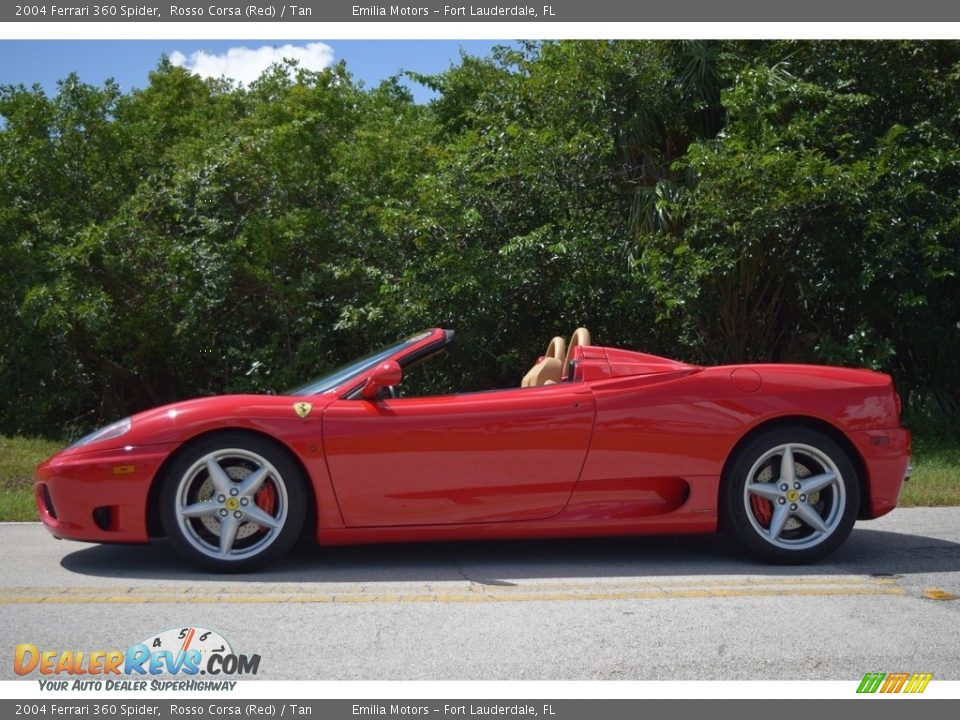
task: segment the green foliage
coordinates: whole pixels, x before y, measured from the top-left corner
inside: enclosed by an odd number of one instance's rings
[[[676,226],[644,238],[643,263],[655,280],[665,314],[676,318],[699,356],[709,361],[804,360],[864,366],[892,371],[911,394],[911,408],[934,394],[938,411],[951,408],[953,433],[960,376],[957,363],[948,360],[960,342],[960,241],[960,148],[957,143],[960,106],[956,92],[960,55],[957,43],[774,43],[748,58],[732,51],[725,64],[738,69],[721,95],[727,122],[718,137],[694,142],[676,165],[694,178],[690,186],[666,204]]]
[[[125,94],[112,82],[95,88],[70,75],[50,98],[38,87],[0,87],[0,345],[0,432],[68,437],[123,414],[196,394],[282,390],[413,330],[440,324],[458,329],[447,375],[431,369],[420,382],[425,393],[515,385],[549,337],[586,323],[599,341],[700,361],[819,361],[875,367],[896,374],[912,417],[955,433],[960,382],[960,239],[960,42],[745,42],[563,41],[499,48],[489,58],[464,57],[444,74],[414,78],[438,90],[436,101],[418,106],[396,78],[369,90],[357,85],[343,63],[319,74],[288,66],[273,68],[247,88],[198,78],[162,59],[145,88]]]

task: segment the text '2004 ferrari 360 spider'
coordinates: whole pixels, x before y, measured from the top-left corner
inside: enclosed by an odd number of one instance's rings
[[[244,572],[280,558],[307,528],[320,544],[724,532],[742,549],[776,563],[805,563],[824,557],[845,541],[856,519],[879,518],[894,509],[909,468],[910,434],[900,426],[901,402],[888,375],[866,370],[808,365],[769,364],[699,367],[639,352],[591,345],[589,332],[580,327],[569,342],[554,338],[517,388],[408,398],[402,393],[404,375],[450,346],[454,333],[439,328],[418,333],[283,395],[230,395],[189,400],[134,415],[85,437],[37,467],[35,490],[41,519],[54,536],[87,541],[140,543],[165,535],[181,555],[211,571]]]

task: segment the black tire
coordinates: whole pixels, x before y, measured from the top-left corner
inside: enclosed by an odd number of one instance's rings
[[[826,433],[802,426],[787,426],[765,432],[748,441],[728,463],[721,485],[719,515],[720,528],[739,548],[766,561],[779,564],[806,564],[822,559],[837,549],[849,537],[859,510],[859,481],[855,467],[846,451]],[[787,447],[793,460],[794,476],[790,477]],[[836,476],[829,484],[812,491],[818,484],[827,482],[831,474]]]
[[[296,541],[303,527],[307,500],[306,479],[301,469],[285,449],[264,437],[242,432],[231,431],[208,436],[185,447],[166,470],[160,492],[160,516],[165,533],[174,549],[187,560],[207,570],[223,573],[243,573],[259,568],[284,556]],[[258,485],[254,476],[262,470]]]

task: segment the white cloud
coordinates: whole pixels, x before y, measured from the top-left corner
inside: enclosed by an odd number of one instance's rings
[[[231,48],[222,54],[215,54],[200,50],[192,53],[188,56],[176,50],[169,56],[171,63],[204,77],[218,78],[224,76],[248,85],[259,77],[269,67],[286,59],[296,60],[301,68],[316,71],[329,67],[333,63],[334,53],[331,47],[322,43],[309,43],[301,47],[289,44],[278,46],[264,46],[257,48],[237,47]]]

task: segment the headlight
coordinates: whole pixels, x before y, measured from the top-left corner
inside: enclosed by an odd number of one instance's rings
[[[121,436],[129,431],[132,423],[130,418],[124,418],[100,429],[78,440],[69,447],[74,448],[101,441],[108,440]]]

